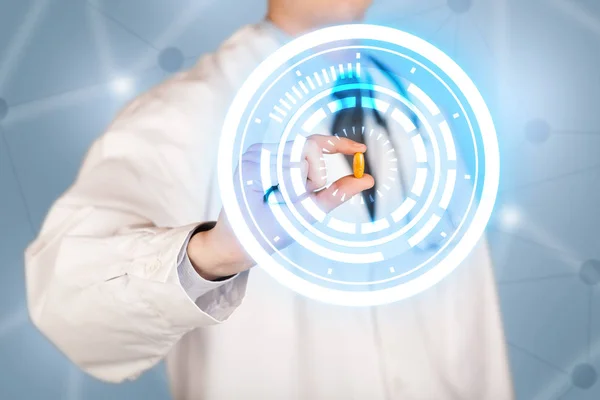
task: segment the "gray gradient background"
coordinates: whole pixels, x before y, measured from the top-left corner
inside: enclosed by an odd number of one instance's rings
[[[600,370],[600,261],[600,211],[600,136],[597,94],[600,90],[600,1],[589,0],[376,0],[368,21],[398,27],[428,39],[455,58],[474,79],[488,101],[498,127],[503,162],[500,199],[488,231],[493,250],[516,391],[519,399],[600,399],[596,370]],[[72,182],[88,146],[100,135],[116,113],[131,97],[167,78],[175,70],[191,66],[198,55],[211,50],[241,25],[260,20],[265,10],[264,0],[0,0],[0,399],[169,399],[168,386],[162,365],[143,375],[138,381],[117,386],[104,384],[82,374],[32,327],[25,310],[23,250],[36,233],[50,204]]]

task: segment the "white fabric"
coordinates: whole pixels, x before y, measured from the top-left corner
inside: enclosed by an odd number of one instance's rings
[[[474,399],[513,399],[512,390],[493,274],[486,244],[482,243],[456,272],[428,291],[409,300],[378,308],[348,308],[325,305],[297,296],[256,268],[201,296],[195,304],[188,297],[177,276],[178,257],[190,232],[202,221],[216,220],[221,206],[216,181],[216,157],[220,128],[229,102],[249,72],[278,45],[272,33],[260,25],[243,28],[215,53],[202,58],[195,68],[172,79],[133,101],[91,149],[75,183],[53,206],[36,241],[26,251],[26,271],[29,309],[33,321],[67,356],[87,372],[103,380],[115,382],[132,379],[168,355],[168,368],[174,399]]]

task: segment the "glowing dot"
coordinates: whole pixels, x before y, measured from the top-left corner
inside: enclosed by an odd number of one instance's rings
[[[184,61],[184,56],[182,52],[178,49],[173,47],[169,47],[160,52],[158,59],[158,63],[162,70],[169,73],[173,73],[178,71],[182,68]]]
[[[468,11],[471,7],[472,5],[472,0],[448,0],[447,2],[448,6],[453,12],[458,13],[464,13]]]
[[[297,76],[301,76],[303,74],[298,70],[297,69],[296,74]]]
[[[390,273],[394,273],[395,272],[395,268],[394,267],[390,267],[389,269]]]
[[[4,119],[7,116],[9,108],[8,104],[6,100],[2,98],[0,98],[0,120]]]
[[[273,239],[276,244],[280,239],[280,237],[279,236],[275,236],[277,237],[273,237],[275,238]]]
[[[551,131],[550,125],[545,121],[540,119],[535,119],[528,122],[525,127],[525,135],[528,140],[533,143],[542,143],[548,140],[550,135]]]
[[[600,260],[591,259],[584,262],[581,267],[580,272],[580,277],[586,284],[591,285],[597,285],[600,281]]]
[[[516,208],[505,206],[500,212],[499,218],[501,223],[503,227],[510,229],[517,227],[521,220],[521,216],[519,212]]]
[[[327,271],[327,274],[330,275],[332,274],[332,270],[330,267]]]
[[[111,86],[112,91],[116,93],[121,95],[125,95],[130,94],[133,90],[133,82],[131,79],[127,78],[120,78],[111,82],[110,86]]]
[[[258,125],[259,124],[262,122],[261,119],[257,118],[256,117],[255,121]]]
[[[571,375],[572,383],[574,386],[583,389],[588,389],[592,387],[596,383],[597,379],[597,373],[595,369],[591,365],[587,364],[578,364],[574,369]]]

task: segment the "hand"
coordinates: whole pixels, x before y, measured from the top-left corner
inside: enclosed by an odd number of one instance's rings
[[[346,138],[331,140],[332,136],[314,135],[307,138],[301,158],[302,177],[308,194],[322,211],[328,213],[357,194],[372,187],[374,183],[373,177],[367,174],[358,179],[350,175],[341,178],[326,188],[326,174],[323,153],[325,147],[332,154],[339,153],[349,155],[366,151],[366,145],[358,143]],[[200,275],[207,280],[215,280],[221,277],[233,275],[248,269],[255,264],[245,251],[235,235],[225,213],[221,211],[217,224],[212,230],[195,234],[188,244],[188,254],[192,263]],[[260,155],[263,147],[275,147],[271,144],[258,144],[250,147],[243,156],[244,179],[252,179],[254,185],[244,188],[249,207],[258,221],[273,221],[273,224],[260,227],[270,237],[280,236],[278,244],[282,249],[293,241],[278,224],[269,205],[264,202],[264,191],[260,174]],[[282,176],[287,177],[291,176],[289,163],[284,163]],[[289,142],[284,149],[284,154],[290,154],[293,141]],[[346,194],[344,202],[341,195],[332,196],[335,191]],[[292,183],[285,181],[286,187],[290,188]],[[299,200],[292,196],[291,201]],[[274,168],[275,157],[272,158]],[[236,175],[240,173],[238,168]]]
[[[349,23],[362,20],[366,11],[371,4],[373,0],[270,0],[267,18],[273,22],[276,26],[292,36],[299,35],[325,26],[338,24]]]

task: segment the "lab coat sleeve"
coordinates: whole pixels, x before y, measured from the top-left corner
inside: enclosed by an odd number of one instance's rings
[[[278,47],[277,41],[260,24],[241,29],[214,53],[203,57],[193,69],[180,74],[136,99],[123,110],[104,135],[93,144],[73,185],[52,207],[37,238],[28,248],[25,255],[28,305],[32,322],[74,362],[91,375],[106,381],[116,382],[134,378],[160,361],[184,334],[194,329],[224,321],[240,303],[244,295],[247,273],[239,274],[229,286],[222,285],[206,293],[195,303],[181,285],[177,269],[186,240],[200,222],[215,218],[204,214],[212,195],[206,191],[217,190],[214,180],[218,139],[225,114],[236,90],[255,67]]]

